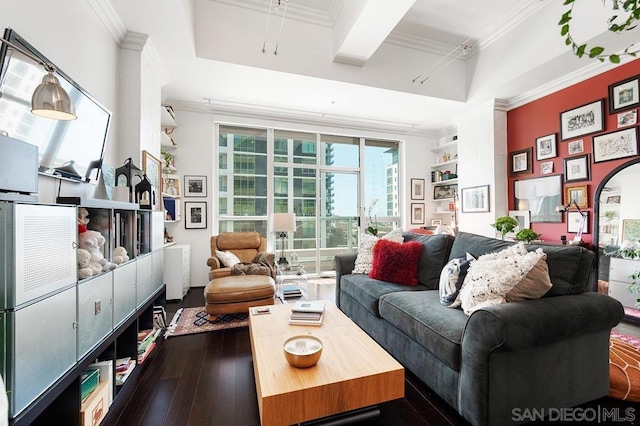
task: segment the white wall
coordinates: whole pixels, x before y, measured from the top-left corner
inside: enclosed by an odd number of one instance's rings
[[[72,78],[102,104],[116,115],[117,97],[116,93],[117,77],[118,45],[97,16],[88,1],[68,0],[47,1],[43,0],[18,1],[12,0],[0,0],[0,24],[2,28],[10,27],[31,44],[57,66]],[[60,180],[41,176],[39,183],[40,187],[39,202],[54,202]],[[60,189],[62,196],[92,194],[95,187],[91,185],[62,181]],[[113,164],[117,129],[117,125],[113,119],[105,151],[105,161]]]
[[[294,130],[397,140],[401,140],[401,163],[403,158],[406,165],[402,171],[401,195],[406,202],[402,205],[403,229],[409,227],[410,203],[408,185],[410,178],[428,178],[431,158],[429,151],[430,139],[423,136],[414,136],[358,130],[283,121],[216,114],[186,108],[175,102],[167,102],[174,107],[178,127],[172,135],[178,145],[178,149],[174,151],[176,166],[180,175],[206,175],[208,187],[207,207],[208,211],[207,230],[184,229],[184,216],[179,223],[166,225],[168,232],[174,236],[176,242],[191,244],[191,283],[192,287],[205,286],[208,282],[208,269],[206,262],[210,254],[209,237],[216,232],[213,225],[217,212],[217,203],[213,196],[217,183],[217,173],[213,169],[216,142],[214,132],[214,123],[269,127]],[[204,201],[204,198],[180,199],[183,213],[185,201]],[[272,236],[268,236],[271,251],[273,242]]]

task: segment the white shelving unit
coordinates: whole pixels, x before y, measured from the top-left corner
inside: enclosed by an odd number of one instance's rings
[[[430,214],[436,218],[441,218],[443,224],[450,224],[454,219],[456,206],[455,201],[458,191],[457,167],[458,161],[458,142],[456,136],[450,135],[440,139],[440,144],[430,150],[432,151],[434,163],[430,166],[431,171],[432,201]],[[440,197],[435,197],[437,193]]]
[[[161,149],[164,161],[167,153],[176,156],[172,151],[176,150],[178,144],[169,136],[177,127],[177,126],[171,106],[163,105],[161,108],[161,127],[162,138]],[[181,221],[179,195],[172,194],[167,192],[163,186],[162,196],[164,208],[166,213],[165,224],[173,224]],[[163,179],[174,175],[179,180],[178,171],[174,164],[169,164],[168,161],[166,165],[163,164]]]

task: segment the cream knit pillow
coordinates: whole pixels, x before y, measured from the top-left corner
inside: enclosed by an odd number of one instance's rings
[[[372,270],[373,256],[373,247],[380,238],[364,233],[361,235],[359,248],[354,268],[352,273],[368,274]],[[402,229],[397,229],[390,232],[380,239],[383,239],[401,243],[403,242]]]

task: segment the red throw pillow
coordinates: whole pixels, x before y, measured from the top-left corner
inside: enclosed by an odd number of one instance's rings
[[[419,283],[418,278],[418,265],[423,248],[423,244],[416,241],[401,243],[381,239],[373,246],[373,256],[372,269],[368,277],[380,280],[404,285],[415,286]]]

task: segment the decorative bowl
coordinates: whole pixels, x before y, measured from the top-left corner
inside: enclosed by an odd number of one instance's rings
[[[290,338],[285,341],[283,347],[285,357],[289,364],[298,368],[307,368],[316,364],[320,358],[322,353],[323,345],[320,339],[311,335],[299,335]]]

